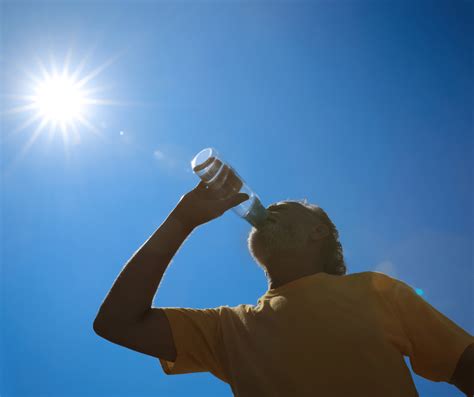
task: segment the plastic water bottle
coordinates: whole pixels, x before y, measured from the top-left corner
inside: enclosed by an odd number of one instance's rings
[[[249,199],[232,208],[234,212],[255,227],[258,228],[267,217],[269,213],[262,204],[256,193],[251,189],[231,166],[223,160],[215,148],[207,148],[202,150],[192,159],[191,164],[193,171],[201,180],[207,184],[210,189],[214,190],[217,198],[226,198],[237,193],[248,193]]]

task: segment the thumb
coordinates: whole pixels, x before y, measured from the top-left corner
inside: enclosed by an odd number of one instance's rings
[[[249,195],[245,193],[239,193],[227,199],[227,202],[230,208],[236,206],[241,203],[249,199]]]

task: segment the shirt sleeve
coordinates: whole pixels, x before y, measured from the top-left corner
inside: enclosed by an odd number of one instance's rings
[[[401,281],[397,280],[394,286],[394,305],[398,312],[402,326],[407,338],[408,354],[413,371],[428,380],[449,382],[455,370],[457,364],[462,354],[467,347],[474,342],[474,337],[437,310],[416,293],[413,288]]]
[[[220,308],[206,309],[178,308],[161,308],[165,313],[169,321],[175,346],[177,352],[177,356],[174,362],[159,358],[160,363],[164,372],[168,375],[172,375],[199,372],[210,372],[217,377],[227,383],[227,378],[222,364],[223,360],[222,342],[220,322]]]

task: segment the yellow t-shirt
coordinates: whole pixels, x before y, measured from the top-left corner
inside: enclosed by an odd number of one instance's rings
[[[233,307],[223,306],[207,309],[175,308],[163,308],[169,320],[177,352],[176,362],[159,359],[164,372],[169,375],[208,371],[229,385],[236,397],[322,396],[327,397],[385,396],[409,397],[418,395],[403,356],[408,356],[414,372],[432,381],[449,381],[461,355],[468,345],[474,343],[474,337],[436,310],[404,282],[378,272],[364,272],[343,276],[319,273],[297,279],[278,288],[269,290],[259,299],[257,306],[244,304]]]

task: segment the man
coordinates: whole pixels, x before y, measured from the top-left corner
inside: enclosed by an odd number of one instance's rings
[[[248,241],[251,253],[268,278],[269,288],[255,306],[246,304],[205,309],[152,307],[152,301],[165,270],[176,252],[187,237],[196,227],[216,218],[248,198],[246,194],[234,194],[226,199],[218,199],[216,194],[201,182],[192,190],[183,196],[164,222],[129,260],[106,297],[94,322],[94,331],[109,341],[158,358],[166,375],[208,371],[230,385],[234,395],[247,397],[284,396],[392,396],[409,397],[418,395],[403,356],[408,356],[413,370],[418,374],[433,381],[449,382],[468,395],[472,395],[474,387],[474,338],[422,299],[405,283],[380,273],[366,272],[347,275],[336,228],[321,208],[304,202],[288,201],[268,206],[269,216],[259,228],[251,230]]]

